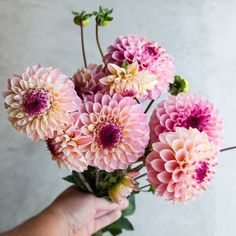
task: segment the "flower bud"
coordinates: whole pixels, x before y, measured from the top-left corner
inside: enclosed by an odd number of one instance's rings
[[[108,193],[110,197],[113,202],[118,203],[124,198],[128,197],[133,191],[137,191],[139,190],[138,185],[134,178],[140,173],[138,172],[132,172],[125,174],[119,181],[119,182],[112,186],[108,191]]]
[[[182,92],[187,93],[190,91],[190,86],[189,82],[178,75],[177,74],[174,78],[174,82],[170,84],[169,91],[169,93],[175,96]]]

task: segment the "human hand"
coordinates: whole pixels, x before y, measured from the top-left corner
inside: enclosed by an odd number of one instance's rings
[[[121,210],[127,208],[128,204],[128,199],[123,199],[119,204],[113,203],[101,198],[98,198],[90,194],[83,193],[78,191],[78,187],[73,186],[64,191],[61,195],[58,196],[48,209],[50,211],[57,215],[60,220],[62,225],[64,225],[69,236],[89,236],[101,229],[114,222],[120,218],[121,214]]]

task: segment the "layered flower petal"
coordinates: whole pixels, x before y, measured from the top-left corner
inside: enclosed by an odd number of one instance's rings
[[[111,94],[117,93],[123,96],[126,96],[139,98],[143,96],[148,94],[148,90],[153,89],[157,83],[155,75],[150,73],[147,71],[143,71],[139,72],[137,67],[139,67],[137,62],[128,65],[127,68],[122,68],[114,64],[108,64],[108,69],[111,74],[104,77],[100,79],[100,83],[104,85],[106,90]]]
[[[88,96],[84,98],[84,103],[79,106],[79,110],[81,111],[80,122],[80,130],[83,136],[93,139],[89,146],[88,144],[83,151],[89,164],[90,165],[106,171],[111,172],[117,169],[126,169],[131,164],[138,160],[144,153],[149,140],[149,128],[147,124],[147,116],[144,112],[142,106],[138,104],[131,97],[123,97],[117,94],[111,96],[98,93],[94,96]]]
[[[154,88],[148,89],[148,93],[142,96],[141,100],[152,99],[157,99],[161,93],[167,91],[169,87],[169,84],[173,82],[174,78],[173,77],[175,69],[173,63],[173,59],[159,44],[149,40],[146,38],[135,35],[119,36],[112,45],[108,47],[108,51],[104,58],[106,64],[112,63],[121,66],[125,62],[129,64],[136,62],[138,62],[139,67],[139,71],[148,71],[149,74],[154,74],[156,79],[156,83]]]
[[[78,127],[79,119],[80,114],[76,112],[72,114],[71,123],[66,126],[61,134],[59,134],[55,137],[47,140],[47,144],[48,148],[52,155],[52,159],[56,161],[59,166],[63,165],[67,167],[71,171],[82,172],[87,169],[88,164],[83,153],[83,149],[92,142],[93,138],[82,135]]]
[[[216,109],[213,104],[209,102],[201,97],[197,95],[188,94],[184,93],[180,93],[179,95],[175,96],[170,96],[165,100],[158,104],[156,108],[153,112],[150,121],[150,129],[152,130],[151,135],[150,142],[153,143],[159,141],[159,135],[164,132],[175,131],[177,127],[184,127],[188,129],[190,127],[198,129],[201,132],[205,132],[208,136],[210,141],[215,143],[216,145],[220,146],[222,142],[223,138],[223,122]],[[175,149],[182,144],[180,143],[175,143]]]
[[[103,90],[103,86],[99,81],[100,79],[106,75],[106,74],[102,65],[90,64],[89,64],[87,68],[84,68],[80,69],[73,75],[72,80],[75,85],[75,89],[79,97],[83,100],[84,96],[90,95],[94,95],[95,94],[99,91]]]
[[[36,140],[40,139],[45,140],[54,136],[56,132],[61,133],[65,125],[69,123],[71,118],[69,113],[76,111],[81,102],[80,98],[76,95],[76,91],[74,89],[74,84],[69,79],[69,78],[62,74],[59,69],[51,68],[45,68],[40,65],[28,67],[22,75],[15,75],[9,80],[7,90],[3,94],[5,102],[5,106],[8,112],[10,121],[15,129],[23,133],[26,133],[31,139]]]
[[[192,201],[203,193],[208,187],[215,173],[215,168],[217,164],[216,157],[218,153],[218,149],[217,146],[209,141],[207,134],[191,128],[187,129],[182,127],[183,128],[176,128],[176,132],[168,132],[160,134],[160,141],[153,144],[153,151],[146,157],[147,177],[148,182],[155,188],[157,195],[173,202],[183,202]],[[189,145],[191,142],[191,149]]]

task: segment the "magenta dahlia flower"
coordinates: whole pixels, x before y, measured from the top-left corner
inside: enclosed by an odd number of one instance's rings
[[[149,140],[149,129],[147,121],[147,116],[144,112],[142,106],[138,104],[131,97],[123,97],[117,94],[112,96],[99,94],[92,96],[85,97],[84,103],[79,106],[81,112],[80,119],[81,121],[80,126],[80,130],[82,134],[89,138],[90,137],[94,139],[91,143],[85,147],[84,151],[86,159],[90,165],[106,171],[111,172],[117,169],[126,169],[131,164],[137,161],[144,153]]]
[[[180,93],[179,95],[175,96],[170,96],[165,100],[159,103],[157,107],[153,112],[150,121],[151,136],[150,141],[151,143],[158,142],[160,133],[171,131],[175,131],[177,127],[184,127],[188,129],[190,127],[198,129],[201,132],[205,132],[209,136],[209,140],[217,145],[221,144],[223,137],[223,122],[213,104],[209,102],[201,97],[197,95],[188,94],[184,93]]]
[[[74,170],[78,172],[82,172],[87,169],[88,164],[82,151],[85,146],[91,143],[92,139],[93,138],[82,135],[78,128],[79,118],[80,114],[77,112],[72,115],[71,123],[67,125],[62,133],[58,135],[53,138],[47,140],[47,144],[48,148],[52,155],[52,159],[56,161],[59,166],[63,165],[67,167],[70,171]]]
[[[167,91],[169,87],[169,84],[173,82],[174,78],[173,76],[175,71],[175,68],[173,64],[173,59],[159,44],[149,40],[147,38],[134,35],[129,35],[125,36],[121,36],[116,39],[115,43],[108,47],[108,53],[105,55],[104,60],[106,64],[111,63],[121,66],[123,62],[127,62],[131,64],[136,61],[138,62],[139,66],[139,71],[147,71],[154,74],[156,76],[157,84],[153,89],[148,91],[148,95],[143,96],[142,100],[149,99],[157,99],[161,93]]]
[[[73,75],[72,80],[73,81],[75,85],[75,89],[78,95],[82,100],[84,98],[82,97],[89,95],[93,95],[102,90],[103,89],[103,85],[98,81],[103,77],[107,75],[106,74],[102,65],[97,66],[96,64],[90,64],[87,68],[83,68],[79,70]]]
[[[15,129],[23,133],[26,133],[31,139],[36,140],[40,139],[45,140],[53,136],[56,131],[61,132],[65,125],[70,122],[70,112],[76,111],[81,100],[76,94],[73,83],[69,79],[69,78],[62,74],[59,69],[52,68],[45,68],[40,65],[28,67],[22,75],[15,75],[9,80],[7,90],[3,94],[5,102],[5,106],[8,112],[10,121]]]
[[[207,134],[199,132],[199,130],[190,128],[189,129],[183,128],[176,128],[176,132],[167,132],[160,135],[160,141],[153,144],[153,151],[146,157],[147,177],[148,182],[153,186],[156,191],[157,195],[174,202],[183,202],[192,201],[203,193],[208,187],[214,175],[217,163],[215,158],[218,153],[218,149],[213,143],[209,142]]]

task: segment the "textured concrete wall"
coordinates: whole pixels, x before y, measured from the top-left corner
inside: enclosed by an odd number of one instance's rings
[[[5,88],[7,78],[14,72],[21,72],[30,64],[41,63],[46,66],[53,65],[62,69],[64,73],[71,75],[82,63],[78,28],[72,24],[71,9],[95,9],[101,4],[115,9],[115,20],[109,27],[102,29],[103,48],[113,41],[118,34],[137,33],[148,37],[161,43],[176,59],[177,72],[189,79],[193,92],[200,93],[212,100],[220,110],[225,122],[225,147],[236,143],[235,135],[236,129],[235,125],[236,107],[235,103],[236,93],[236,31],[235,27],[236,15],[236,0],[225,1],[221,0],[178,0],[125,0],[107,0],[101,1],[89,0],[49,0],[0,0],[0,91]],[[50,156],[43,143],[32,143],[26,136],[22,136],[12,129],[8,122],[1,97],[0,123],[0,231],[13,226],[47,206],[55,196],[67,186],[60,178],[66,174],[66,170],[59,170],[54,162],[50,161]],[[236,186],[235,182],[236,174],[236,153],[232,151],[220,155],[218,171],[211,187],[198,201],[185,205],[174,205],[147,194],[139,195],[137,201],[137,212],[132,218],[136,228],[136,232],[128,232],[123,235],[145,236],[150,235],[171,236],[196,236],[200,235],[209,236],[236,235],[235,213],[236,209]],[[93,62],[99,62],[99,55],[95,45],[93,26],[86,28],[86,46],[89,60]]]

